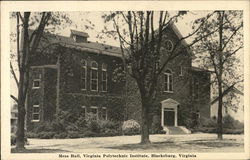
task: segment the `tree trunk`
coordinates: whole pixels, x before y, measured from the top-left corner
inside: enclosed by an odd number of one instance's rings
[[[149,104],[147,99],[149,99],[145,97],[143,98],[142,99],[142,109],[141,116],[142,120],[141,125],[141,144],[148,144],[150,143],[149,136],[149,125],[148,121],[149,117],[148,116],[148,112],[150,104]]]
[[[25,147],[24,148],[25,143],[24,139],[25,135],[24,127],[25,119],[25,98],[26,100],[24,93],[25,88],[24,84],[25,78],[24,79],[25,74],[20,72],[20,77],[18,91],[18,119],[17,124],[16,141],[16,149],[24,149]]]
[[[218,112],[217,127],[217,138],[221,140],[223,139],[222,135],[223,133],[222,118],[222,101],[223,103],[222,98],[223,98],[222,91],[222,87],[221,82],[218,82],[219,97],[218,106]]]

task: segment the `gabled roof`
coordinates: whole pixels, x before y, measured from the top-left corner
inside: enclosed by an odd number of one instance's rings
[[[183,37],[179,30],[173,22],[172,24],[171,22],[170,27],[179,39],[182,39]],[[184,45],[186,47],[187,47],[186,49],[187,51],[190,55],[190,56],[194,56],[191,50],[190,49],[189,47],[188,49],[188,43],[187,43],[185,39],[184,38],[181,42],[183,46]]]

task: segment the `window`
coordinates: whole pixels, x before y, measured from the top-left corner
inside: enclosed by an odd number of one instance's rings
[[[98,108],[96,106],[92,106],[90,111],[94,116],[95,114],[96,119],[98,119]]]
[[[103,92],[107,92],[107,65],[106,64],[102,64],[102,90]]]
[[[183,76],[183,67],[181,66],[179,66],[179,76]]]
[[[41,74],[39,73],[40,74],[36,73],[35,73],[33,77],[33,84],[32,88],[35,89],[40,88]]]
[[[91,91],[97,91],[98,89],[98,65],[94,60],[91,65]]]
[[[167,51],[171,52],[173,49],[173,44],[171,40],[166,40],[165,45]]]
[[[172,72],[168,69],[167,69],[164,74],[164,92],[173,92],[173,77]]]
[[[40,120],[40,108],[39,104],[34,104],[33,106],[32,119],[33,122],[39,122]]]
[[[85,120],[86,116],[86,107],[84,106],[81,107],[80,116],[82,116]]]
[[[193,97],[194,99],[198,99],[199,97],[199,82],[197,78],[194,78],[193,81]]]
[[[101,115],[102,119],[107,120],[107,108],[106,107],[102,107],[102,110]]]
[[[86,85],[87,81],[86,79],[87,75],[87,64],[85,60],[82,60],[81,63],[81,88],[82,90],[86,90],[86,87],[87,83]]]

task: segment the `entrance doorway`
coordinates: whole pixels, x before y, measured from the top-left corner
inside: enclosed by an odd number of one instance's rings
[[[162,127],[167,126],[177,126],[177,112],[179,103],[176,101],[170,98],[168,99],[167,99],[161,102],[162,106],[162,110],[161,123]]]
[[[175,124],[175,112],[176,111],[172,110],[165,108],[164,111],[164,125],[169,126],[174,126]]]

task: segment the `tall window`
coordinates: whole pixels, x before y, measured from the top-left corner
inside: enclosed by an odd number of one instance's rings
[[[97,91],[98,89],[98,65],[94,60],[91,64],[91,91]]]
[[[167,69],[164,74],[164,92],[173,92],[173,77],[172,72],[168,69]]]
[[[85,106],[81,106],[80,116],[81,115],[85,120],[86,116],[86,107]]]
[[[39,104],[34,104],[33,107],[32,117],[32,121],[36,122],[40,121],[40,108]]]
[[[199,82],[197,78],[194,78],[193,81],[193,97],[194,99],[198,99],[199,97]]]
[[[33,82],[32,87],[33,89],[37,89],[40,88],[41,83],[40,85],[41,79],[41,74],[39,73],[34,73],[33,78]]]
[[[96,117],[94,118],[98,119],[98,108],[96,106],[92,106],[90,112],[91,110],[91,113]]]
[[[183,76],[183,67],[181,66],[179,66],[179,76]]]
[[[107,92],[107,65],[106,64],[102,64],[102,91]]]
[[[106,107],[102,107],[102,112],[101,113],[102,119],[107,120],[107,108]]]
[[[86,87],[87,83],[86,85],[87,81],[86,79],[87,75],[87,62],[84,60],[82,60],[81,63],[81,88],[82,90],[86,90]]]

